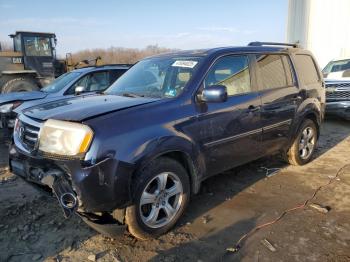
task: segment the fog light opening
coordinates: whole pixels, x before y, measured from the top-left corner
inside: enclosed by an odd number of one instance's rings
[[[71,193],[65,193],[61,195],[60,200],[61,205],[65,208],[71,210],[75,208],[77,204],[77,199],[75,195]]]

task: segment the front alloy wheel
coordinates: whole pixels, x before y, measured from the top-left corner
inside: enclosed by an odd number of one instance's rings
[[[189,201],[190,191],[189,175],[182,165],[174,159],[162,157],[151,162],[147,167],[137,174],[137,178],[133,183],[135,187],[134,192],[134,199],[133,204],[126,209],[125,219],[129,232],[136,237],[143,240],[160,236],[165,233],[173,227],[183,213]]]
[[[152,228],[159,228],[169,223],[174,217],[179,210],[181,206],[183,199],[183,189],[182,184],[180,180],[176,174],[172,173],[161,173],[151,180],[145,188],[141,196],[140,207],[140,212],[142,220],[146,225]]]

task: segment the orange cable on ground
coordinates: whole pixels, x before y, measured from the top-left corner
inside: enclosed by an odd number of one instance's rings
[[[305,208],[310,201],[314,199],[318,192],[323,188],[329,185],[334,182],[345,168],[350,167],[350,164],[346,164],[338,170],[335,176],[329,179],[329,181],[325,184],[318,187],[314,192],[311,198],[307,199],[304,203],[291,208],[284,211],[275,219],[266,223],[259,225],[255,227],[247,233],[242,236],[236,243],[234,247],[230,247],[226,249],[228,252],[232,252],[234,253],[239,251],[241,247],[240,243],[245,239],[247,238],[257,231],[263,228],[271,225],[277,222],[281,219],[288,213],[296,210]]]

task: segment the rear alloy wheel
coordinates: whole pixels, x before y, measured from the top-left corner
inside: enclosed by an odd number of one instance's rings
[[[126,223],[131,234],[140,239],[144,240],[150,238],[156,237],[165,233],[173,227],[184,211],[189,199],[190,190],[188,174],[181,164],[174,160],[169,158],[162,158],[152,162],[141,174],[138,174],[139,178],[136,184],[136,188],[134,204],[126,209]]]
[[[312,154],[314,150],[316,142],[316,136],[315,131],[314,129],[310,127],[306,127],[302,132],[302,134],[299,143],[299,152],[300,158],[304,160],[309,158]]]
[[[290,164],[295,165],[303,165],[309,162],[311,159],[316,147],[318,135],[317,128],[314,122],[310,119],[306,119],[303,123],[299,129],[298,134],[288,152],[288,160]]]

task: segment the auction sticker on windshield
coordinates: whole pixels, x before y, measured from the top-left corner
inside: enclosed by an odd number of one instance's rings
[[[196,61],[182,60],[179,60],[175,61],[172,65],[172,66],[177,67],[193,68],[194,68],[194,67],[198,62]]]

